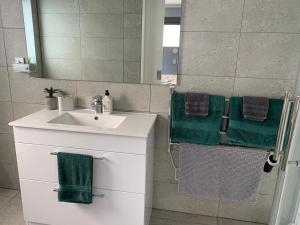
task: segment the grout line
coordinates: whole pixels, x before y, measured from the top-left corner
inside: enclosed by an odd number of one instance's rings
[[[149,87],[150,91],[150,94],[149,99],[150,97],[149,102],[149,112],[151,112],[151,108],[152,100],[151,95],[152,97],[152,86],[150,83]]]
[[[237,33],[254,34],[280,34],[295,35],[299,35],[300,33],[298,32],[282,32],[260,31],[234,31],[214,30],[216,31],[210,30],[198,30],[191,31],[193,30],[187,31],[181,30],[182,33]]]
[[[211,75],[191,75],[185,74],[181,74],[177,76],[181,77],[179,76],[188,77],[197,77],[201,78],[201,77],[218,78],[233,78],[244,79],[248,79],[265,80],[272,80],[289,81],[294,81],[298,80],[296,78],[290,79],[275,78],[267,77],[250,77],[252,76],[242,77],[227,76]]]
[[[240,30],[238,44],[237,49],[236,60],[235,69],[235,73],[233,85],[232,90],[232,95],[236,94],[235,93],[235,88],[237,75],[238,63],[239,59],[239,55],[241,39],[243,23],[244,14],[245,6],[245,2],[246,0],[243,1],[242,10],[241,21],[240,26]]]
[[[122,56],[123,60],[123,83],[125,83],[125,2],[123,1],[122,0],[123,4],[123,58]]]
[[[10,97],[9,95],[11,105],[10,108],[11,106],[12,118],[15,118],[15,111],[13,106],[12,91],[11,79],[10,74],[8,68],[9,68],[8,61],[7,52],[7,48],[5,38],[5,29],[7,28],[2,28],[1,27],[2,31],[3,47],[5,56],[6,64],[5,68],[6,68],[8,83],[9,93]],[[2,22],[3,20],[2,13],[0,13],[1,20]],[[1,5],[0,7],[0,12],[2,11]]]

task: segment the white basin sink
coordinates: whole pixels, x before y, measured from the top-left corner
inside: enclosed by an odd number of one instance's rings
[[[47,122],[49,123],[56,124],[72,125],[77,126],[84,126],[100,128],[114,129],[118,127],[126,118],[126,116],[116,115],[108,115],[85,113],[77,113],[67,112]]]

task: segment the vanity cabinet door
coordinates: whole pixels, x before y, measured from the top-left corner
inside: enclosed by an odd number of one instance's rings
[[[57,199],[57,192],[51,191],[58,185],[54,183],[35,181],[21,179],[20,181],[22,196],[22,200],[25,220],[29,222],[53,225],[144,225],[144,215],[145,211],[144,204],[144,195],[132,193],[99,189],[94,189],[94,194],[103,195],[103,197],[93,197],[93,203],[87,205],[83,204],[79,204],[59,202]]]
[[[103,159],[94,159],[94,168],[93,185],[95,188],[99,188],[123,191],[137,193],[145,193],[146,165],[146,156],[144,155],[130,154],[111,152],[88,150],[70,148],[28,144],[16,143],[16,147],[19,175],[20,179],[25,179],[58,183],[57,166],[57,159],[56,155],[51,155],[52,152],[66,152],[91,155],[95,158],[103,157]]]

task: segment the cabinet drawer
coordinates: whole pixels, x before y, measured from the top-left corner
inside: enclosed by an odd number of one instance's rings
[[[122,153],[88,150],[60,147],[26,144],[16,143],[16,149],[19,174],[20,179],[26,179],[58,183],[57,164],[57,156],[49,154],[52,152],[67,152],[91,155],[96,158],[103,157],[103,159],[94,159],[94,168],[93,185],[95,188],[99,188],[124,191],[138,193],[145,193],[145,182],[146,176],[145,155],[128,154]]]
[[[80,204],[58,202],[57,197],[57,193],[51,190],[57,186],[53,183],[25,180],[21,179],[20,182],[22,193],[22,200],[24,211],[24,216],[25,220],[35,223],[58,225],[121,225],[140,225],[144,224],[144,214],[145,210],[144,205],[144,195],[132,193],[97,189],[94,190],[94,194],[103,195],[103,197],[93,197],[93,203],[88,205]]]
[[[14,127],[14,132],[15,142],[20,143],[33,144],[53,146],[58,146],[83,149],[98,150],[116,152],[130,153],[137,154],[146,154],[147,142],[147,138],[132,137],[124,136],[110,135],[89,133],[85,133],[64,131],[55,130],[39,129],[18,127]]]

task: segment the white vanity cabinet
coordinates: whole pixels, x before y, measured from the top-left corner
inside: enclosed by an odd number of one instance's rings
[[[107,129],[103,132],[90,132],[70,131],[77,127],[68,127],[58,130],[53,127],[33,126],[26,126],[26,118],[10,123],[14,128],[15,142],[22,199],[25,221],[30,225],[46,224],[51,225],[149,225],[152,205],[154,127],[155,115],[148,114],[150,121],[145,124],[145,133],[139,136],[134,136],[130,131],[128,136],[118,134],[116,129],[111,135]],[[57,198],[58,179],[57,170],[57,158],[54,152],[66,152],[92,155],[94,159],[93,184],[93,203],[89,205],[59,202]],[[147,114],[141,114],[141,119],[145,119]]]

